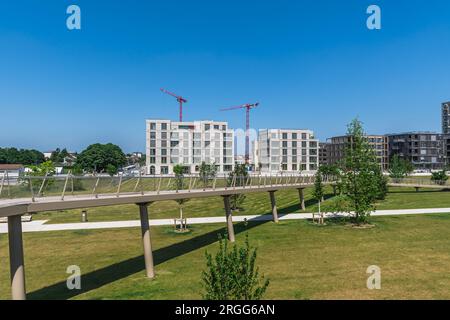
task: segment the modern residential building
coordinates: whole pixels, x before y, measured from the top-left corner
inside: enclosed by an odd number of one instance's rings
[[[406,132],[408,133],[394,134],[388,134],[389,144],[389,158],[397,154],[402,158],[412,163],[415,169],[422,170],[438,170],[444,168],[446,160],[444,153],[444,141],[445,143],[444,135],[431,132]]]
[[[258,160],[260,172],[288,172],[309,171],[313,171],[317,170],[319,162],[319,141],[314,138],[313,131],[309,130],[291,129],[261,129],[258,133]]]
[[[388,140],[387,136],[381,135],[365,135],[366,139],[375,152],[377,160],[379,163],[382,170],[388,170],[389,156]],[[327,155],[328,159],[328,164],[335,164],[342,160],[345,155],[345,151],[351,140],[351,136],[347,135],[343,136],[340,136],[329,138],[327,148],[328,152]]]
[[[194,173],[199,171],[199,167],[203,161],[208,164],[215,164],[219,173],[232,171],[234,166],[234,156],[233,147],[234,135],[233,131],[228,128],[228,122],[205,121],[183,122],[175,122],[168,120],[151,120],[146,120],[146,160],[147,174],[173,174],[173,167],[178,164],[184,167],[185,173]]]
[[[320,142],[319,145],[319,165],[327,165],[328,163],[328,155],[329,143],[325,142]]]
[[[442,133],[445,134],[450,134],[450,102],[444,102],[446,103],[442,103],[442,111],[441,115],[442,127]]]

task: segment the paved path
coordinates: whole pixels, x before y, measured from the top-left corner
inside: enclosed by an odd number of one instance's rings
[[[37,220],[29,222],[22,222],[23,232],[36,232],[51,231],[74,230],[103,229],[125,228],[136,227],[140,227],[140,221],[138,220],[99,222],[73,223],[57,224],[46,224],[47,220]],[[407,215],[438,213],[450,213],[450,208],[434,208],[430,209],[414,209],[392,210],[380,210],[372,213],[372,216]],[[201,224],[226,223],[225,217],[214,217],[188,218],[188,224]],[[252,221],[268,221],[272,220],[272,215],[247,215],[245,216],[233,216],[233,222],[241,222],[245,220]],[[294,214],[279,215],[279,220],[293,220],[312,219],[312,213],[292,213]],[[173,219],[150,219],[150,226],[162,226],[173,225]],[[0,223],[0,234],[7,233],[7,223]]]

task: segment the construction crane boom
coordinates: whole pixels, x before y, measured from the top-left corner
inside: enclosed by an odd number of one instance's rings
[[[188,101],[184,98],[183,97],[173,93],[169,91],[162,88],[161,87],[160,91],[176,98],[179,103],[179,118],[180,122],[182,122],[183,116],[183,103],[187,103]]]
[[[250,110],[258,106],[259,102],[252,104],[244,104],[242,105],[229,108],[220,109],[220,111],[227,111],[246,108],[246,130],[245,135],[246,133],[245,144],[245,163],[248,164],[249,162],[249,150],[250,138],[249,134],[250,128]]]

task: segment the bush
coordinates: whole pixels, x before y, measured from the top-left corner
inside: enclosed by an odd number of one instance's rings
[[[231,250],[228,249],[228,241],[219,237],[219,250],[214,257],[206,251],[207,270],[202,272],[202,280],[205,291],[203,298],[209,300],[258,300],[262,298],[269,284],[269,280],[259,276],[258,268],[255,263],[257,255],[257,250],[250,247],[247,234],[246,239],[245,246],[239,248],[235,244]]]
[[[445,170],[441,170],[443,171],[433,172],[432,175],[431,180],[436,184],[441,185],[445,185],[446,181],[448,180],[448,176],[446,174]]]

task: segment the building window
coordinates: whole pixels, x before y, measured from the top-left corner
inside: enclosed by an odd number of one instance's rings
[[[150,149],[150,154],[151,156],[155,156],[156,154],[156,149]]]
[[[282,146],[283,148],[287,148],[288,144],[287,141],[282,141]]]
[[[156,139],[156,132],[150,132],[150,139]]]
[[[161,139],[167,139],[167,132],[161,132]]]
[[[288,139],[288,134],[286,133],[282,133],[282,139]]]
[[[293,171],[297,171],[297,164],[292,164],[292,169]]]
[[[150,123],[150,130],[156,130],[156,123]]]
[[[150,157],[149,160],[151,164],[155,164],[156,162],[156,161],[155,157]]]
[[[287,171],[287,164],[282,164],[282,166],[281,166],[283,171]]]
[[[205,124],[204,127],[205,132],[206,131],[210,130],[210,124]]]
[[[297,133],[292,133],[292,139],[295,140],[297,139]]]
[[[161,123],[161,130],[167,130],[167,123]]]
[[[161,163],[166,164],[167,162],[167,157],[161,157]]]

